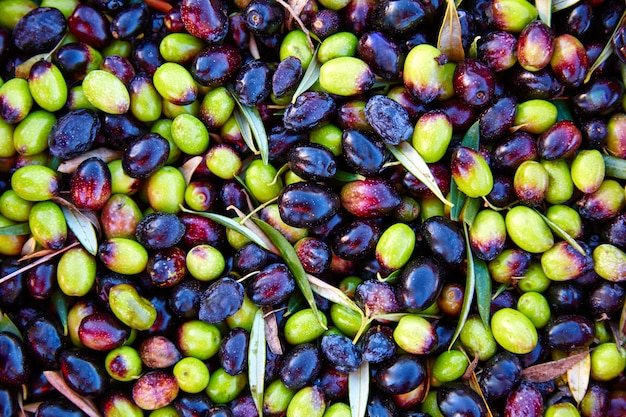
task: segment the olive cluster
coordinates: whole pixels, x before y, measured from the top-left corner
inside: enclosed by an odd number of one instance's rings
[[[593,417],[626,415],[626,287],[626,7],[622,1],[467,0],[456,6],[452,0],[0,0],[0,416],[175,416],[450,417],[455,416]]]

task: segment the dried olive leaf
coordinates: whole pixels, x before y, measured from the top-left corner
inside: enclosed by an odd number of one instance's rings
[[[462,30],[458,15],[457,9],[453,0],[447,0],[447,6],[443,21],[440,29],[437,44],[437,48],[442,52],[446,54],[451,61],[458,62],[465,58],[465,52],[463,48],[462,37]]]
[[[305,271],[300,261],[294,248],[289,242],[278,230],[274,229],[271,225],[260,219],[252,217],[251,218],[268,237],[277,248],[286,264],[293,275],[300,290],[317,318],[320,325],[326,330],[328,328],[320,321],[317,306],[314,299],[313,292]]]
[[[279,337],[278,323],[276,318],[275,311],[268,311],[264,310],[265,329],[265,333],[266,341],[270,349],[274,354],[282,356],[283,352]]]
[[[189,185],[192,177],[195,171],[203,160],[203,156],[196,156],[191,158],[180,167],[179,170],[183,175],[186,184]]]
[[[298,96],[305,92],[312,86],[316,83],[319,78],[321,63],[317,59],[317,48],[313,54],[312,58],[302,78],[293,95],[291,103],[294,103]]]
[[[385,144],[390,151],[401,164],[418,179],[426,185],[430,191],[446,205],[453,206],[453,203],[447,200],[436,183],[434,177],[426,163],[416,150],[408,143],[405,141],[397,145],[393,145]]]
[[[364,360],[359,368],[348,375],[349,401],[351,410],[351,417],[364,417],[366,413],[368,401],[370,380],[369,363]]]
[[[60,206],[66,220],[67,224],[84,248],[91,254],[95,256],[97,254],[98,244],[95,230],[91,221],[78,210],[62,205]]]
[[[314,292],[324,298],[336,304],[342,305],[359,313],[364,318],[364,314],[354,301],[349,298],[344,292],[337,288],[314,276],[307,274],[307,277],[313,291]]]
[[[604,48],[596,59],[593,64],[589,69],[586,77],[583,83],[588,83],[596,69],[606,61],[611,55],[614,51],[612,42],[613,38],[617,32],[621,25],[623,25],[626,17],[626,11],[624,11],[610,38],[608,39],[606,44]]]
[[[263,406],[264,386],[266,355],[265,321],[263,317],[263,313],[260,308],[255,315],[250,334],[250,338],[248,352],[248,376],[250,391],[259,415],[263,415]]]
[[[573,366],[584,359],[590,352],[586,351],[571,356],[554,361],[552,361],[531,366],[522,370],[522,377],[531,382],[547,382],[563,375]]]
[[[451,349],[459,336],[461,331],[465,324],[470,312],[475,290],[476,281],[474,261],[472,254],[467,227],[468,226],[463,222],[464,233],[466,242],[467,262],[466,282],[465,289],[464,298],[457,326],[449,346]]]
[[[26,235],[30,234],[30,227],[28,221],[23,223],[15,224],[16,225],[5,226],[0,228],[0,236]]]
[[[19,65],[15,69],[15,77],[17,78],[28,79],[30,74],[31,69],[34,64],[46,58],[48,54],[46,53],[42,53],[34,56],[28,59]]]
[[[493,413],[491,412],[489,404],[484,395],[480,386],[476,373],[473,370],[469,378],[469,384],[474,391],[477,392],[483,401],[484,404],[487,411],[487,417],[493,417]]]
[[[605,175],[614,178],[626,180],[626,160],[616,157],[609,155],[602,155],[605,163]]]
[[[199,212],[187,209],[181,205],[180,207],[183,212],[194,214],[204,217],[208,218],[243,235],[257,244],[267,250],[269,248],[262,239],[256,234],[247,227],[239,223],[235,220],[229,217],[222,215],[214,213],[203,212]]]
[[[578,251],[581,255],[585,256],[587,255],[584,249],[564,230],[551,220],[538,211],[535,210],[542,218],[550,228],[556,234],[567,242]]]
[[[587,351],[587,355],[582,360],[571,367],[567,372],[568,385],[574,399],[579,403],[583,398],[587,390],[590,381],[591,363],[590,355]]]
[[[547,26],[551,26],[552,0],[535,0],[535,6],[537,10],[538,14],[540,18]]]
[[[563,10],[581,2],[583,0],[552,0],[552,12],[557,12],[561,10]]]
[[[75,405],[82,411],[90,417],[100,417],[102,416],[95,405],[92,401],[81,396],[70,388],[65,381],[59,371],[42,371],[45,377],[51,385],[55,388],[65,397]]]
[[[121,158],[123,152],[102,147],[88,151],[74,158],[64,161],[58,166],[57,171],[61,173],[69,174],[74,172],[82,162],[92,157],[96,157],[102,160],[103,162],[108,163],[114,160]]]
[[[476,293],[476,298],[479,314],[485,326],[489,329],[490,323],[490,310],[491,302],[492,282],[487,265],[482,259],[474,259],[474,268],[476,287],[475,285]]]

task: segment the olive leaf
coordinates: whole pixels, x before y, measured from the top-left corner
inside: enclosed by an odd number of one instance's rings
[[[178,169],[183,175],[186,184],[189,185],[192,177],[195,171],[198,167],[203,161],[203,156],[196,156],[191,158],[180,167]]]
[[[585,256],[587,255],[585,251],[575,239],[573,238],[564,230],[554,222],[544,215],[535,209],[535,210],[542,218],[552,231],[567,242],[578,251],[581,255]]]
[[[0,332],[7,332],[12,334],[19,338],[21,340],[23,340],[23,337],[21,333],[15,324],[7,314],[2,314],[2,318],[0,320]]]
[[[81,244],[79,242],[75,242],[59,250],[51,251],[46,251],[46,254],[39,259],[20,268],[0,278],[0,284],[1,284],[31,269],[41,264],[46,262],[55,257]]]
[[[487,265],[482,259],[474,259],[474,265],[476,298],[479,314],[486,328],[490,326],[490,312],[491,300],[492,282]]]
[[[366,178],[362,175],[345,171],[341,170],[337,170],[333,177],[333,179],[341,182],[349,182],[361,180],[365,179]]]
[[[251,218],[268,237],[277,248],[286,264],[293,275],[300,290],[317,318],[320,325],[326,330],[327,326],[322,323],[319,317],[317,306],[314,299],[313,292],[305,271],[300,261],[294,248],[289,242],[278,230],[274,229],[271,225],[260,219],[252,217]]]
[[[14,72],[16,78],[28,79],[30,74],[31,69],[34,64],[42,60],[45,60],[48,55],[47,53],[42,53],[34,56],[28,59],[16,67]]]
[[[558,99],[550,101],[557,109],[557,121],[567,120],[572,121],[573,117],[571,112],[568,106],[566,101],[562,99]]]
[[[454,179],[451,179],[450,192],[450,200],[452,201],[453,205],[450,211],[451,220],[456,221],[460,219],[467,197],[463,192],[459,190],[454,181]],[[469,128],[461,141],[461,145],[478,151],[480,140],[480,128],[479,121],[475,121]]]
[[[609,155],[603,155],[605,166],[605,175],[609,177],[626,180],[626,160],[616,157]]]
[[[410,315],[415,315],[415,313],[387,313],[383,314],[377,315],[371,318],[372,320],[387,321],[398,322],[404,317]]]
[[[228,90],[235,101],[237,105],[233,112],[235,120],[241,132],[243,138],[247,146],[256,154],[260,154],[264,163],[268,165],[269,155],[269,148],[268,139],[264,124],[256,107],[243,105],[239,100],[233,90],[229,86]]]
[[[283,352],[279,336],[279,331],[275,311],[266,311],[264,308],[265,331],[265,335],[268,346],[272,352],[277,355],[282,355]]]
[[[447,5],[443,21],[439,33],[437,44],[437,48],[442,52],[446,54],[451,61],[458,62],[465,58],[465,53],[462,41],[462,30],[456,6],[453,0],[447,0]]]
[[[312,291],[324,298],[332,302],[353,310],[359,313],[364,318],[364,314],[354,301],[347,296],[344,292],[337,288],[316,277],[309,274],[306,274],[311,287]]]
[[[458,323],[449,346],[450,349],[454,344],[459,336],[461,331],[465,324],[469,315],[475,291],[476,279],[474,261],[469,242],[469,237],[466,223],[463,223],[464,233],[466,242],[467,262],[466,283],[464,297]]]
[[[0,227],[0,236],[9,236],[22,235],[26,235],[30,234],[30,228],[28,222],[26,222],[8,226]]]
[[[91,221],[78,210],[61,204],[61,209],[66,220],[67,224],[84,248],[91,254],[95,256],[97,254],[98,244],[95,230]]]
[[[350,373],[348,377],[349,401],[351,410],[351,417],[364,417],[366,413],[368,401],[369,393],[370,380],[369,363],[363,359],[361,366],[355,371]]]
[[[52,293],[51,299],[58,316],[63,327],[63,333],[66,337],[68,334],[68,310],[67,299],[61,290],[57,290]]]
[[[471,44],[469,48],[468,54],[469,58],[476,59],[478,55],[478,44],[482,38],[481,36],[475,36],[475,37]]]
[[[199,212],[187,209],[181,205],[180,207],[183,212],[197,215],[208,218],[223,226],[231,229],[241,234],[263,248],[268,250],[268,247],[264,241],[256,234],[247,227],[241,224],[232,218],[220,214],[205,212]]]
[[[250,334],[250,338],[248,350],[248,380],[251,394],[257,409],[259,415],[263,415],[263,407],[264,385],[266,358],[266,348],[265,321],[263,317],[263,312],[260,308],[256,313],[253,322]]]
[[[418,179],[426,185],[432,193],[446,205],[453,206],[453,203],[447,200],[439,188],[427,164],[415,149],[408,143],[405,141],[397,145],[393,145],[387,144],[386,146],[399,162]]]
[[[584,359],[589,354],[588,350],[571,356],[554,361],[552,361],[531,366],[522,370],[522,377],[531,382],[546,382],[557,378],[563,375],[573,366]]]
[[[551,26],[552,0],[535,0],[535,6],[537,10],[538,14],[540,18],[547,26]]]
[[[90,417],[102,417],[95,404],[91,400],[84,397],[75,392],[65,381],[63,377],[59,371],[52,371],[48,370],[43,372],[44,376],[53,387],[66,398],[79,408],[79,409]]]
[[[102,147],[85,152],[74,158],[61,162],[57,169],[58,172],[68,174],[73,173],[83,161],[92,157],[96,157],[102,160],[103,162],[108,163],[114,160],[121,158],[123,152]]]
[[[610,38],[607,41],[605,46],[588,71],[584,83],[588,83],[596,69],[606,61],[611,55],[614,52],[613,47],[613,38],[619,29],[622,24],[623,26],[626,15],[626,11],[624,11]]]
[[[318,49],[316,49],[313,54],[310,62],[299,84],[295,90],[292,98],[291,102],[294,103],[298,96],[305,92],[312,86],[316,83],[319,78],[321,63],[317,59],[317,55]]]
[[[626,339],[626,303],[625,303],[622,308],[622,309],[619,322],[619,328],[614,332],[616,341],[620,346],[624,344],[624,340]]]
[[[589,353],[587,351],[587,355],[579,362],[573,365],[567,372],[567,379],[570,390],[574,399],[579,403],[581,402],[587,390],[590,381],[591,363],[591,358]]]
[[[581,2],[583,0],[552,0],[552,12],[557,12],[563,10]]]
[[[471,227],[482,205],[482,199],[476,198],[467,198],[463,207],[460,214],[460,218],[464,221],[464,223]]]

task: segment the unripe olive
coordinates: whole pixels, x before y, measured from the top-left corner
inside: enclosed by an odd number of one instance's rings
[[[528,252],[535,253],[542,253],[554,245],[554,238],[550,229],[538,213],[530,208],[523,206],[516,206],[509,211],[506,215],[505,220],[507,231],[509,236],[518,247]]]
[[[322,88],[329,93],[344,96],[351,96],[367,92],[373,86],[375,79],[374,74],[368,64],[358,58],[352,57],[338,57],[325,62],[320,69],[319,81]]]
[[[418,120],[413,131],[412,141],[412,145],[427,163],[434,163],[439,161],[445,154],[452,138],[453,127],[447,115],[442,112],[434,111],[430,111],[421,116]]]
[[[148,254],[145,248],[139,243],[133,240],[125,238],[112,238],[104,241],[100,246],[98,251],[100,259],[107,268],[115,272],[127,275],[138,274],[145,270],[148,260]]]
[[[24,119],[29,113],[33,105],[34,101],[29,89],[27,80],[20,78],[12,78],[0,86],[0,118],[4,119],[7,123],[17,123]]]
[[[335,58],[342,57],[351,57],[355,55],[358,43],[358,39],[357,36],[350,32],[342,31],[331,35],[324,39],[320,45],[317,56],[318,61],[323,64]]]
[[[35,63],[31,68],[28,80],[28,84],[30,92],[34,100],[41,108],[50,112],[54,112],[60,110],[65,104],[67,100],[68,90],[66,82],[59,68],[52,62],[42,60]]]
[[[202,360],[206,360],[214,356],[219,350],[221,335],[219,329],[214,325],[198,320],[190,320],[179,326],[177,333],[177,338],[176,343],[181,352],[185,356],[191,356]]]
[[[450,350],[442,353],[436,358],[432,366],[432,375],[437,381],[442,383],[454,381],[460,378],[465,372],[469,364],[467,356],[462,352],[458,350]]]
[[[402,317],[398,323],[396,328],[393,333],[393,338],[399,347],[409,353],[418,355],[427,354],[435,348],[437,344],[438,338],[432,323],[420,316],[414,315],[407,315]]]
[[[533,324],[538,330],[546,326],[550,318],[550,308],[547,300],[541,293],[529,291],[521,295],[517,303],[517,310],[519,311],[529,318]]]
[[[59,261],[57,269],[57,282],[61,290],[65,295],[79,297],[86,295],[94,285],[96,277],[96,258],[81,247],[77,247],[71,249],[63,254]]]
[[[224,404],[234,400],[239,396],[242,390],[246,387],[247,379],[247,375],[243,373],[233,376],[226,373],[223,368],[219,368],[210,374],[210,380],[206,390],[209,399],[215,403]]]
[[[162,39],[159,45],[159,51],[164,59],[169,62],[174,62],[183,65],[190,63],[198,53],[202,50],[205,45],[201,39],[195,37],[188,33],[170,33]]]
[[[113,379],[126,382],[136,379],[140,376],[143,368],[143,364],[140,356],[136,349],[130,346],[121,346],[108,352],[105,359],[105,367],[108,373]]]
[[[580,414],[575,405],[571,403],[567,402],[562,402],[560,403],[556,403],[549,406],[546,410],[544,416],[547,417],[580,417]]]
[[[362,325],[362,316],[356,311],[340,304],[332,304],[330,310],[330,316],[334,325],[345,335],[349,337],[355,337]]]
[[[173,62],[166,62],[157,69],[153,76],[153,80],[154,86],[161,96],[166,100],[174,104],[183,106],[191,103],[195,101],[198,95],[198,88],[189,71],[181,65]]]
[[[15,127],[15,125],[7,122],[0,118],[0,158],[8,158],[13,156],[16,152],[14,145],[13,138],[13,134]]]
[[[327,319],[324,313],[318,310],[317,318],[313,309],[308,308],[299,311],[290,316],[285,323],[284,331],[285,339],[289,344],[294,345],[310,342],[321,336],[325,330],[323,326],[327,326]]]
[[[571,169],[571,174],[572,180],[577,189],[587,194],[595,192],[601,185],[605,175],[605,162],[599,150],[595,149],[581,150],[576,156],[572,162]]]
[[[496,0],[491,3],[486,12],[489,19],[497,29],[513,33],[519,33],[528,24],[537,18],[538,14],[537,10],[533,4],[525,0]]]
[[[17,169],[13,174],[11,178],[11,186],[18,196],[29,201],[43,201],[48,200],[58,194],[60,186],[60,179],[57,173],[48,167],[41,165],[29,165]]]
[[[545,196],[546,201],[551,204],[562,204],[571,199],[574,191],[574,184],[570,172],[570,167],[565,159],[557,159],[553,160],[542,160],[541,164],[545,169],[548,174],[549,182]]]
[[[481,361],[487,360],[495,354],[497,349],[497,345],[490,327],[485,326],[481,318],[477,315],[472,314],[468,318],[459,336],[459,339],[462,344],[467,350],[470,357],[474,357],[476,353]]]
[[[556,204],[548,207],[546,211],[546,217],[557,225],[575,239],[580,239],[583,235],[583,224],[579,213],[574,209],[572,207],[561,204]]]
[[[154,323],[157,317],[157,311],[150,301],[140,295],[135,287],[129,284],[117,284],[110,288],[109,293],[109,305],[111,310],[120,321],[133,329],[140,330],[148,330]]]
[[[405,87],[410,91],[410,93],[420,101],[426,103],[433,101],[439,96],[443,88],[444,80],[444,65],[447,60],[446,56],[434,46],[427,44],[421,44],[412,48],[407,55],[405,61],[403,71],[403,79]]]
[[[203,391],[208,386],[210,379],[210,373],[205,363],[198,359],[193,357],[185,357],[178,361],[174,366],[172,371],[176,379],[180,389],[185,392],[192,393],[197,393]]]
[[[145,74],[139,74],[131,80],[129,85],[130,111],[137,120],[144,122],[151,122],[156,120],[161,116],[162,108],[162,99],[154,86],[150,77]]]
[[[590,269],[590,258],[582,254],[566,241],[559,241],[541,255],[541,265],[547,277],[555,281],[563,281],[575,279]]]
[[[0,235],[0,254],[6,256],[16,256],[21,254],[22,248],[27,239],[28,239],[28,235]],[[0,228],[10,226],[17,224],[17,223],[9,219],[4,216],[0,215]]]
[[[280,177],[274,182],[277,172],[273,166],[264,164],[262,160],[258,159],[251,162],[245,172],[245,181],[246,185],[250,190],[255,198],[261,203],[266,202],[278,196],[283,187],[283,183]]]
[[[626,158],[626,114],[619,112],[611,116],[607,125],[606,149],[608,153],[619,158]]]
[[[265,387],[263,403],[263,411],[269,415],[278,415],[286,412],[288,406],[296,391],[286,387],[282,381],[278,378]]]
[[[103,112],[111,114],[122,114],[127,112],[130,107],[130,95],[124,83],[115,75],[105,70],[92,70],[85,77],[82,84],[84,94],[92,105]]]
[[[171,213],[179,213],[180,207],[184,202],[184,194],[186,187],[185,180],[182,173],[174,167],[170,166],[163,166],[150,176],[146,185],[146,191],[150,205],[155,211],[159,211]]]
[[[549,186],[549,176],[547,171],[540,162],[532,160],[526,160],[521,163],[515,172],[513,182],[515,193],[522,203],[533,205],[538,205],[544,200]]]
[[[458,188],[469,197],[482,197],[487,195],[493,189],[493,177],[490,169],[484,157],[476,150],[461,145],[453,154],[451,162],[451,167],[452,175]]]
[[[28,221],[31,208],[34,204],[34,202],[25,200],[18,196],[14,190],[10,189],[0,195],[0,214],[5,217],[5,218],[14,222],[24,222]]]
[[[619,347],[613,342],[599,344],[591,353],[591,377],[597,381],[609,381],[617,377],[626,367],[626,352],[623,348]]]
[[[411,256],[413,252],[415,244],[415,232],[407,225],[403,223],[395,223],[384,231],[377,242],[375,252],[376,258],[381,266],[390,270],[396,270],[404,266]]]
[[[16,151],[21,155],[34,155],[45,151],[48,147],[48,135],[52,129],[57,120],[53,114],[44,110],[36,110],[32,112],[15,127],[13,134],[13,141]]]
[[[535,134],[540,134],[544,132],[554,124],[557,120],[558,111],[555,105],[546,100],[538,99],[533,99],[518,104],[515,114],[514,125],[519,126],[521,130]]]
[[[482,209],[476,216],[469,230],[469,234],[470,244],[472,249],[478,258],[487,261],[491,261],[497,257],[502,251],[506,242],[506,227],[504,218],[499,212],[489,209]]]
[[[200,105],[200,115],[199,117],[209,130],[213,129],[217,129],[223,126],[228,121],[232,114],[236,104],[234,99],[225,87],[221,86],[214,88],[205,95]]]
[[[544,292],[550,285],[551,281],[545,274],[539,261],[532,261],[529,266],[525,274],[517,282],[517,286],[521,291],[526,292],[532,291],[540,293]]]
[[[315,385],[311,386],[308,386],[301,389],[294,395],[288,406],[286,416],[291,417],[307,416],[314,417],[323,417],[326,407],[325,397],[323,391]]]
[[[192,115],[188,114],[180,114],[174,118],[171,128],[171,132],[172,138],[176,146],[183,152],[190,155],[199,155],[205,152],[209,145],[209,136],[207,128],[199,119]]]
[[[530,352],[534,349],[538,342],[538,335],[535,327],[528,317],[519,311],[507,307],[499,310],[492,316],[491,323],[491,328],[493,336],[500,346],[512,353],[517,354],[525,354]]]
[[[63,213],[60,207],[55,203],[51,201],[44,201],[34,204],[30,211],[29,222],[31,233],[37,242],[45,248],[56,250],[61,249],[65,244],[67,237],[67,224]]]
[[[594,263],[593,269],[598,275],[607,280],[615,282],[620,282],[626,280],[626,253],[617,247],[608,243],[604,243],[599,245],[593,250],[592,255]]]
[[[279,49],[279,56],[281,61],[290,56],[294,56],[300,60],[303,70],[306,71],[313,56],[313,52],[310,47],[305,33],[297,29],[288,32],[284,37]]]
[[[187,253],[186,262],[187,269],[192,276],[198,280],[203,281],[209,281],[218,278],[224,270],[225,266],[225,259],[221,252],[217,249],[209,245],[199,245],[194,247]]]

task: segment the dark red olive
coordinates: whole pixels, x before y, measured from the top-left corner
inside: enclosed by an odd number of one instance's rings
[[[191,66],[191,73],[196,81],[205,86],[211,87],[225,84],[233,78],[241,66],[242,60],[240,52],[234,47],[228,44],[212,45],[205,48],[196,55]]]
[[[341,23],[341,17],[338,12],[338,11],[330,9],[323,9],[316,12],[310,24],[310,29],[316,36],[322,40],[339,31]]]
[[[103,61],[101,65],[101,69],[105,70],[112,73],[118,78],[126,85],[128,85],[135,75],[135,70],[131,63],[127,58],[117,55],[108,55]]]
[[[80,408],[64,397],[53,398],[43,401],[37,408],[36,417],[84,417],[85,413]]]
[[[74,203],[79,209],[95,210],[99,210],[103,208],[111,195],[111,174],[109,168],[100,158],[93,157],[82,161],[72,176],[70,182],[70,192]]]
[[[61,373],[64,379],[70,387],[80,395],[90,398],[99,396],[108,388],[109,382],[109,377],[105,370],[101,358],[97,356],[92,352],[79,349],[69,349],[62,352],[59,360],[61,368]]]
[[[31,367],[30,357],[25,353],[22,341],[14,334],[2,331],[0,334],[0,382],[3,386],[10,387],[19,387],[27,382],[30,375]]]
[[[387,79],[397,79],[401,76],[403,69],[405,55],[397,43],[393,41],[390,37],[379,31],[371,31],[363,34],[359,39],[357,47],[357,56],[367,63],[374,72],[376,74],[382,78]]]
[[[124,344],[131,334],[130,329],[118,320],[112,313],[106,312],[97,312],[86,317],[82,320],[79,326],[78,333],[81,343],[91,349],[99,351],[108,351]]]
[[[26,286],[30,295],[35,299],[45,299],[49,298],[57,287],[57,272],[56,263],[52,262],[45,262],[29,270],[26,276]]]
[[[391,358],[396,354],[397,348],[393,338],[393,329],[385,325],[372,326],[364,335],[362,349],[363,359],[371,363],[381,363]]]
[[[155,251],[150,254],[146,270],[150,278],[150,282],[156,287],[161,288],[169,288],[182,281],[186,274],[186,253],[180,248],[173,246],[168,248]]]
[[[401,142],[408,140],[413,135],[413,125],[410,120],[408,112],[397,102],[383,95],[373,95],[367,102],[364,109],[364,114],[368,123],[386,144],[397,145]]]
[[[282,220],[290,226],[304,228],[313,227],[322,223],[327,220],[339,209],[340,203],[339,196],[330,189],[320,184],[312,182],[298,182],[287,186],[282,190],[278,198],[278,204],[279,214]]]
[[[79,155],[90,149],[95,141],[101,126],[99,118],[94,111],[87,109],[71,110],[58,119],[48,137],[48,145],[51,154],[63,160],[69,159]]]
[[[109,29],[109,22],[103,13],[97,9],[87,4],[78,4],[68,19],[68,25],[70,33],[76,37],[80,42],[84,42],[98,49],[102,48],[108,45],[111,39],[111,33]]]
[[[418,356],[409,354],[403,354],[394,357],[390,360],[384,363],[378,371],[376,375],[376,385],[383,391],[390,394],[403,394],[411,391],[416,388],[425,380],[426,372],[422,363]]]
[[[201,296],[205,289],[205,286],[199,281],[195,279],[183,279],[183,280],[169,289],[168,294],[168,305],[174,314],[179,317],[189,319],[197,318],[199,312]]]
[[[481,107],[488,103],[493,98],[495,86],[494,74],[489,67],[477,60],[469,59],[465,59],[456,66],[453,77],[453,84],[456,95],[466,104],[472,107]]]
[[[49,7],[37,7],[25,14],[15,25],[12,32],[13,42],[16,47],[21,51],[34,55],[38,53],[47,52],[53,49],[61,40],[65,34],[67,29],[67,24],[64,16],[57,8]]]
[[[291,130],[287,130],[284,126],[279,125],[272,128],[268,136],[268,143],[269,157],[270,161],[285,161],[290,150],[297,145],[307,143],[308,135],[304,132],[295,132]]]
[[[147,178],[164,165],[168,157],[170,149],[169,142],[157,133],[148,133],[132,141],[125,150],[122,156],[122,166],[125,173],[131,177],[140,179]]]
[[[508,80],[522,99],[552,99],[561,95],[565,88],[548,68],[537,71],[529,71],[524,69],[520,66],[514,66],[508,74],[509,76]]]
[[[185,226],[177,216],[171,213],[159,212],[149,214],[142,219],[137,226],[135,236],[138,242],[148,249],[163,249],[171,247],[175,245],[181,240],[185,230]]]
[[[435,180],[438,187],[444,195],[450,191],[451,177],[450,164],[446,162],[440,162],[428,164],[429,169]],[[431,197],[435,196],[428,186],[421,181],[411,173],[407,171],[402,178],[402,184],[407,190],[408,194],[416,198]]]
[[[479,39],[477,53],[479,59],[489,67],[492,71],[497,72],[503,71],[512,67],[517,61],[516,53],[517,47],[517,38],[511,33],[503,31],[493,31],[486,34],[483,38]]]
[[[594,317],[598,320],[607,317],[611,317],[620,307],[623,303],[626,296],[626,291],[618,283],[602,280],[589,292],[587,297],[589,306]]]
[[[247,286],[247,294],[251,301],[257,305],[262,306],[273,306],[281,303],[287,300],[291,294],[295,289],[295,281],[292,274],[287,267],[287,266],[281,263],[275,263],[269,265],[264,268],[254,277],[252,282]]]
[[[320,373],[322,365],[322,356],[318,348],[314,345],[310,343],[304,343],[295,347],[287,353],[281,361],[280,372],[280,379],[287,388],[297,390],[311,384]]]
[[[476,119],[476,109],[463,101],[458,96],[439,103],[438,110],[442,111],[449,119],[453,127],[453,132],[466,132]]]
[[[318,181],[330,180],[335,174],[337,170],[337,166],[334,155],[329,149],[322,145],[311,143],[309,144],[296,146],[291,149],[287,156],[290,169],[297,175],[305,180]]]
[[[544,294],[550,306],[551,312],[556,315],[570,314],[579,312],[583,305],[585,297],[585,293],[581,287],[575,282],[567,281],[569,282],[555,282],[550,285]]]
[[[274,97],[278,99],[289,96],[289,94],[294,92],[301,80],[303,75],[303,68],[300,59],[294,56],[289,56],[281,61],[276,68],[272,77],[272,93]]]
[[[570,351],[583,348],[590,345],[593,341],[594,335],[594,327],[592,321],[581,315],[571,314],[556,317],[546,328],[547,342],[553,348],[566,351]]]
[[[249,106],[253,106],[258,104],[267,98],[271,92],[271,71],[268,64],[259,60],[253,60],[245,63],[240,67],[235,77],[234,84],[234,90],[240,102],[245,105]]]
[[[518,61],[523,68],[530,71],[537,71],[544,68],[549,64],[555,49],[554,31],[541,20],[535,20],[524,27],[518,37],[517,50],[517,55]]]
[[[544,405],[543,399],[541,393],[532,385],[528,383],[522,383],[512,390],[507,397],[504,409],[504,417],[540,417],[543,415]]]
[[[247,27],[250,32],[256,35],[268,35],[277,31],[283,23],[284,12],[281,6],[277,3],[272,2],[268,0],[253,0],[249,2],[244,11],[245,22]]]
[[[118,11],[110,24],[110,32],[115,39],[126,40],[131,40],[143,32],[148,24],[150,17],[150,12],[148,7],[144,2],[127,6]]]
[[[334,253],[342,258],[349,260],[356,260],[363,259],[373,253],[377,242],[382,232],[376,222],[372,220],[362,219],[356,219],[340,226],[334,234],[332,245],[332,249]]]
[[[493,178],[494,184],[492,190],[486,197],[490,203],[497,207],[504,207],[512,203],[516,198],[514,191],[513,180],[512,176],[498,173],[494,173]]]
[[[341,372],[331,366],[327,366],[322,371],[320,375],[315,381],[315,385],[319,387],[323,392],[326,399],[332,401],[340,401],[347,398],[348,392],[348,374],[344,372]]]
[[[306,237],[297,241],[294,248],[299,259],[302,264],[305,271],[310,274],[319,275],[325,272],[330,267],[332,256],[332,252],[328,244],[324,240],[313,237]]]
[[[219,43],[224,40],[228,32],[229,26],[229,22],[225,6],[222,1],[212,0],[183,0],[181,4],[181,17],[187,31],[194,36],[205,40],[210,43]]]
[[[217,323],[231,316],[241,308],[244,298],[244,289],[242,285],[236,281],[228,277],[224,277],[215,282],[204,292],[202,296],[199,314],[199,319],[209,323]]]
[[[184,235],[181,240],[182,244],[188,247],[192,247],[203,244],[207,244],[217,248],[221,247],[224,243],[226,238],[226,232],[225,227],[208,218],[198,215],[190,213],[183,213],[178,217],[185,227]]]
[[[384,0],[379,2],[372,17],[372,21],[377,29],[387,34],[401,36],[407,35],[415,31],[426,16],[426,11],[423,3],[410,0]]]
[[[582,116],[600,116],[608,114],[614,110],[619,104],[620,100],[623,96],[624,88],[620,82],[614,79],[604,78],[596,78],[591,80],[588,84],[584,85],[578,93],[571,98],[571,102],[575,111]]]
[[[378,175],[382,169],[387,159],[386,149],[383,142],[374,137],[370,133],[352,129],[345,129],[342,134],[342,155],[347,164],[357,173],[367,177]]]
[[[166,337],[161,335],[152,335],[143,340],[138,349],[139,354],[143,363],[148,367],[154,369],[167,368],[176,364],[182,357],[182,355],[173,341]]]
[[[403,269],[398,284],[396,292],[398,299],[402,306],[410,311],[418,311],[426,309],[435,301],[441,292],[446,276],[445,272],[441,266],[435,261],[431,259],[423,257],[419,257],[410,261]]]
[[[349,213],[362,218],[379,218],[391,213],[400,205],[401,201],[400,195],[395,187],[390,181],[380,178],[369,178],[367,179],[354,181],[346,184],[342,187],[340,194],[341,204]]]
[[[492,142],[502,137],[508,132],[509,128],[513,126],[517,102],[515,96],[505,96],[494,101],[493,104],[486,108],[480,116],[479,121],[480,132],[481,138],[485,143]]]
[[[537,147],[538,155],[544,159],[549,160],[564,158],[568,158],[572,156],[580,146],[582,142],[582,134],[580,130],[573,121],[563,120],[557,122],[539,137],[537,141]]]
[[[181,392],[172,403],[178,416],[197,416],[201,415],[207,417],[211,416],[222,417],[222,414],[213,414],[218,407],[214,407],[206,392],[202,392],[193,394]],[[233,414],[225,413],[223,417],[229,417]]]
[[[536,160],[538,156],[537,143],[535,138],[528,132],[518,131],[505,137],[496,143],[491,152],[491,158],[493,166],[497,169],[505,172],[514,173],[521,163],[527,160]]]
[[[145,38],[135,41],[132,51],[130,59],[137,73],[144,72],[151,76],[155,73],[156,69],[166,62],[160,53],[159,47],[159,43],[157,40],[150,38]]]
[[[362,282],[357,286],[355,294],[355,301],[363,311],[368,312],[369,316],[372,317],[377,315],[397,312],[402,309],[397,299],[393,286],[387,282],[383,282],[378,280],[371,279]]]
[[[439,388],[437,392],[437,402],[442,413],[446,417],[458,416],[471,417],[477,417],[487,415],[484,403],[480,396],[472,389],[466,385],[458,383],[459,384],[444,385]]]

